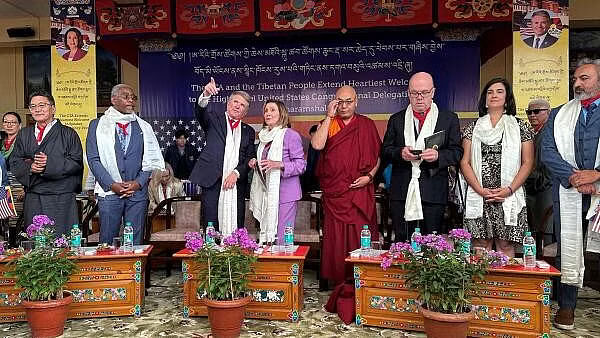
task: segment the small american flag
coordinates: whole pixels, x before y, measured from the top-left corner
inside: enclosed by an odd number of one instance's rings
[[[595,208],[595,213],[594,222],[592,226],[592,231],[598,233],[600,232],[600,201],[597,206]]]
[[[169,119],[151,118],[145,119],[151,124],[160,146],[163,153],[167,148],[175,143],[175,134],[177,130],[181,129],[186,131],[189,137],[187,143],[201,151],[206,143],[203,130],[197,120],[193,119],[178,118],[174,117]]]
[[[11,189],[8,185],[7,187],[0,187],[0,219],[4,219],[17,216],[16,210],[13,201],[12,192],[11,194]]]

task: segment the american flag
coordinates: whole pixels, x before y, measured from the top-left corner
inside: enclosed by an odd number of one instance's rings
[[[198,121],[194,119],[176,118],[161,119],[159,118],[147,119],[152,126],[159,143],[162,151],[164,152],[167,148],[175,143],[175,135],[176,131],[181,129],[186,131],[188,135],[188,144],[197,148],[199,152],[206,144],[204,133]]]
[[[0,219],[6,219],[10,217],[16,217],[17,215],[16,210],[14,205],[11,191],[10,187],[0,187]]]
[[[598,204],[595,209],[595,217],[593,218],[594,222],[592,226],[592,231],[599,233],[600,231],[600,202],[598,202]]]

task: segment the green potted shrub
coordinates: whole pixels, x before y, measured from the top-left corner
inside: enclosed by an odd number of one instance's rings
[[[24,290],[21,293],[22,300],[21,305],[25,308],[28,322],[30,326],[33,337],[54,337],[62,335],[69,307],[72,301],[72,295],[64,289],[70,277],[77,270],[76,263],[68,246],[68,241],[64,236],[57,238],[54,233],[54,222],[45,215],[38,215],[33,218],[33,222],[28,227],[24,236],[30,239],[36,239],[36,245],[34,249],[28,252],[19,252],[10,257],[8,264],[12,269],[6,273],[7,277],[15,278],[15,288]]]
[[[245,228],[235,230],[230,236],[223,239],[220,247],[211,241],[204,242],[202,236],[198,233],[186,233],[186,247],[196,253],[196,260],[202,267],[198,273],[199,281],[197,293],[205,296],[204,300],[208,310],[208,315],[211,326],[212,336],[217,337],[232,337],[239,336],[245,313],[245,307],[253,299],[250,295],[248,286],[250,274],[254,271],[254,264],[257,260],[257,255],[253,252],[258,248],[256,243],[248,234]],[[218,233],[209,233],[208,237],[213,238],[217,237]]]
[[[449,242],[442,236],[438,235],[416,236],[414,244],[401,242],[393,243],[381,264],[382,269],[386,269],[395,264],[405,271],[406,282],[408,287],[418,292],[419,311],[423,314],[425,329],[428,337],[439,337],[450,338],[467,336],[469,322],[476,316],[472,310],[472,297],[476,296],[481,287],[477,282],[483,279],[489,268],[502,266],[508,264],[508,257],[501,253],[490,251],[478,257],[471,257],[469,251],[469,245],[464,245],[471,240],[471,234],[462,229],[451,230],[450,237],[454,243]],[[421,251],[415,250],[414,246],[419,247]]]

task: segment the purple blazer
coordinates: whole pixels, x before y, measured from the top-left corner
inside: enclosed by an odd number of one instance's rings
[[[283,154],[282,159],[284,166],[283,170],[281,171],[280,190],[280,196],[279,203],[286,203],[299,200],[302,198],[302,192],[300,182],[300,175],[303,174],[306,168],[306,161],[304,157],[304,153],[301,140],[299,133],[289,127],[284,135],[283,148]]]

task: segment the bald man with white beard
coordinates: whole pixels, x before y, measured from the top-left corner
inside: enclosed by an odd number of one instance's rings
[[[390,193],[390,208],[392,212],[392,221],[395,233],[395,241],[406,241],[419,223],[423,235],[436,231],[440,233],[446,230],[443,217],[448,198],[448,167],[457,165],[463,153],[460,136],[460,128],[457,115],[452,112],[440,111],[433,101],[435,90],[432,76],[424,72],[419,72],[410,77],[408,91],[410,106],[390,117],[383,143],[383,158],[388,163],[392,163],[392,171]],[[425,150],[425,139],[433,134],[444,130],[442,142],[436,146]]]

